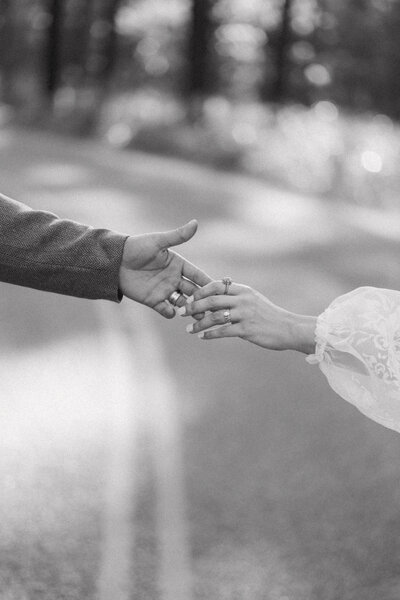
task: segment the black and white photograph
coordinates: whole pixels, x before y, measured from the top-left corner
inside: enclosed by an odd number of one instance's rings
[[[400,600],[400,0],[0,0],[0,600]]]

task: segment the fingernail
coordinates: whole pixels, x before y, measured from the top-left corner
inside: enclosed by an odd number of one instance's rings
[[[191,323],[187,325],[186,328],[186,332],[191,333],[193,332],[193,324]]]
[[[204,337],[204,332],[201,332],[198,334],[198,338],[203,339]]]
[[[187,307],[183,306],[181,307],[180,307],[176,309],[176,313],[180,316],[185,316],[186,314],[186,308]]]
[[[188,303],[192,303],[194,300],[194,296],[192,295],[193,296],[189,296],[186,301]]]

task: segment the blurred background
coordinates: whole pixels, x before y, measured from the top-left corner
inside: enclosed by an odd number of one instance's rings
[[[329,389],[320,372],[293,353],[270,353],[235,339],[207,343],[185,333],[185,318],[167,322],[140,306],[78,300],[2,284],[0,296],[0,479],[0,597],[5,600],[395,600],[400,597],[400,436],[366,419]],[[133,234],[174,227],[195,216],[200,221],[199,233],[181,252],[218,279],[226,275],[254,287],[289,310],[317,315],[337,296],[361,285],[400,288],[400,2],[391,0],[0,0],[0,191],[30,205],[72,219]]]
[[[149,0],[124,1],[100,0],[2,0],[0,8],[0,50],[2,121],[16,116],[20,121],[79,135],[96,134],[112,145],[173,154],[227,168],[239,169],[293,188],[347,200],[364,205],[397,207],[399,118],[399,39],[400,7],[397,1],[383,0],[332,1],[328,0],[207,0],[202,2]]]

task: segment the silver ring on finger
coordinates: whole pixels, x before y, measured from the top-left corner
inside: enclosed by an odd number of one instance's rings
[[[168,299],[170,303],[174,306],[176,306],[178,302],[182,295],[180,292],[176,291],[174,291],[169,297]]]
[[[224,295],[227,295],[229,290],[230,285],[232,284],[232,279],[229,277],[227,276],[222,279],[222,282],[225,286]]]
[[[232,324],[231,316],[231,312],[230,309],[228,309],[223,312],[224,322],[226,324]]]

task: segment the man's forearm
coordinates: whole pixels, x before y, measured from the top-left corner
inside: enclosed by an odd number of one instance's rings
[[[86,298],[118,301],[122,298],[119,289],[119,273],[125,241],[128,236],[103,229],[96,229],[68,220],[61,219],[49,212],[32,210],[25,205],[4,196],[0,195],[0,281],[57,293]]]

